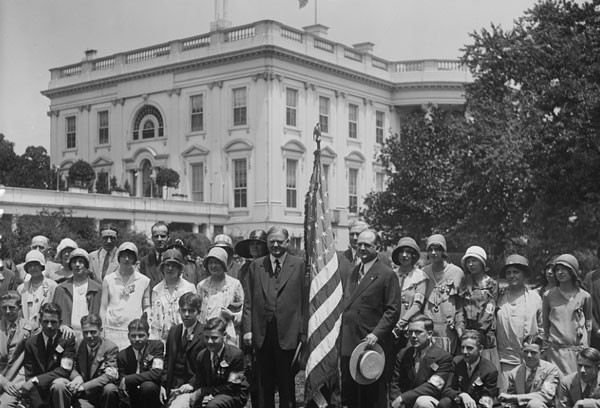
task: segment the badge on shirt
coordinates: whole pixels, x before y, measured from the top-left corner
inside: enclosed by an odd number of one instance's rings
[[[494,314],[495,310],[495,306],[491,303],[489,303],[486,305],[485,312],[488,314]]]
[[[480,377],[477,377],[473,384],[476,386],[483,386],[483,383]]]
[[[430,367],[433,371],[437,371],[439,368],[439,367],[434,361],[430,366]]]
[[[60,354],[64,352],[64,348],[59,344],[55,349],[56,353]]]
[[[72,359],[67,357],[63,357],[60,362],[61,369],[62,368],[66,370],[72,370],[73,368],[73,361]]]

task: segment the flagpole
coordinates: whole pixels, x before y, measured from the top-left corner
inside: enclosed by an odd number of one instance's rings
[[[318,24],[317,13],[317,6],[318,0],[316,0],[314,1],[315,9],[315,21],[314,23],[315,25]]]

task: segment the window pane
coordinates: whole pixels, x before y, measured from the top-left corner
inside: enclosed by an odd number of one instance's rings
[[[321,126],[321,133],[329,133],[329,126],[328,128],[329,120],[329,110],[330,112],[329,98],[323,97],[319,97],[319,122]]]
[[[297,205],[296,196],[297,198],[297,171],[298,161],[291,159],[287,159],[286,164],[286,206],[294,209]]]
[[[234,178],[233,182],[234,186],[234,207],[238,208],[247,206],[247,172],[246,159],[237,159],[233,160]]]
[[[68,149],[72,149],[76,148],[76,117],[72,116],[68,117],[66,117],[66,148]]]
[[[145,139],[153,138],[155,135],[155,126],[152,120],[148,119],[143,123],[142,130],[142,138]]]
[[[190,97],[191,113],[191,132],[198,131],[203,131],[203,95],[196,95]]]
[[[298,91],[294,89],[286,88],[286,125],[291,126],[297,126],[297,109]]]
[[[349,169],[349,213],[356,213],[357,211],[358,198],[357,195],[358,189],[357,185],[358,181],[358,169]]]
[[[382,144],[384,139],[383,136],[385,116],[384,112],[378,111],[376,111],[376,143]]]
[[[204,200],[203,196],[204,178],[204,168],[203,163],[199,163],[195,164],[192,164],[191,168],[192,170],[192,201],[198,201],[203,202]]]
[[[350,104],[349,107],[349,138],[357,139],[357,132],[358,110],[358,106],[356,105]]]
[[[246,92],[246,88],[238,88],[233,90],[233,105],[234,109],[233,113],[234,119],[234,126],[247,125],[246,115],[247,107]]]
[[[99,111],[98,114],[98,144],[109,144],[109,120],[108,111]]]

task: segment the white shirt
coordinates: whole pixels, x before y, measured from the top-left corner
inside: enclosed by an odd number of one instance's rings
[[[79,286],[73,284],[73,300],[71,322],[71,328],[78,333],[81,329],[81,318],[89,314],[86,296],[88,288],[88,280],[84,284]]]
[[[272,255],[270,255],[270,259],[273,273],[275,273],[276,268],[276,264],[275,261],[278,260],[281,268],[284,263],[287,255],[287,252],[280,256],[282,257],[276,258]]]

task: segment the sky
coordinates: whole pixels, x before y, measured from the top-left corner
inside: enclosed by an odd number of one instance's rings
[[[99,57],[209,32],[215,13],[214,0],[0,0],[0,133],[15,144],[15,151],[20,155],[29,144],[49,148],[50,138],[49,100],[39,93],[48,87],[51,68],[77,63],[82,60],[86,49],[96,49]],[[293,27],[300,28],[315,23],[315,6],[317,10],[317,22],[329,27],[328,39],[348,45],[369,41],[375,44],[374,55],[393,61],[431,58],[450,59],[458,58],[464,45],[472,42],[468,34],[489,27],[493,23],[507,29],[534,4],[535,0],[309,0],[307,7],[298,9],[298,0],[229,0],[229,20],[235,26],[266,19],[278,21]]]

